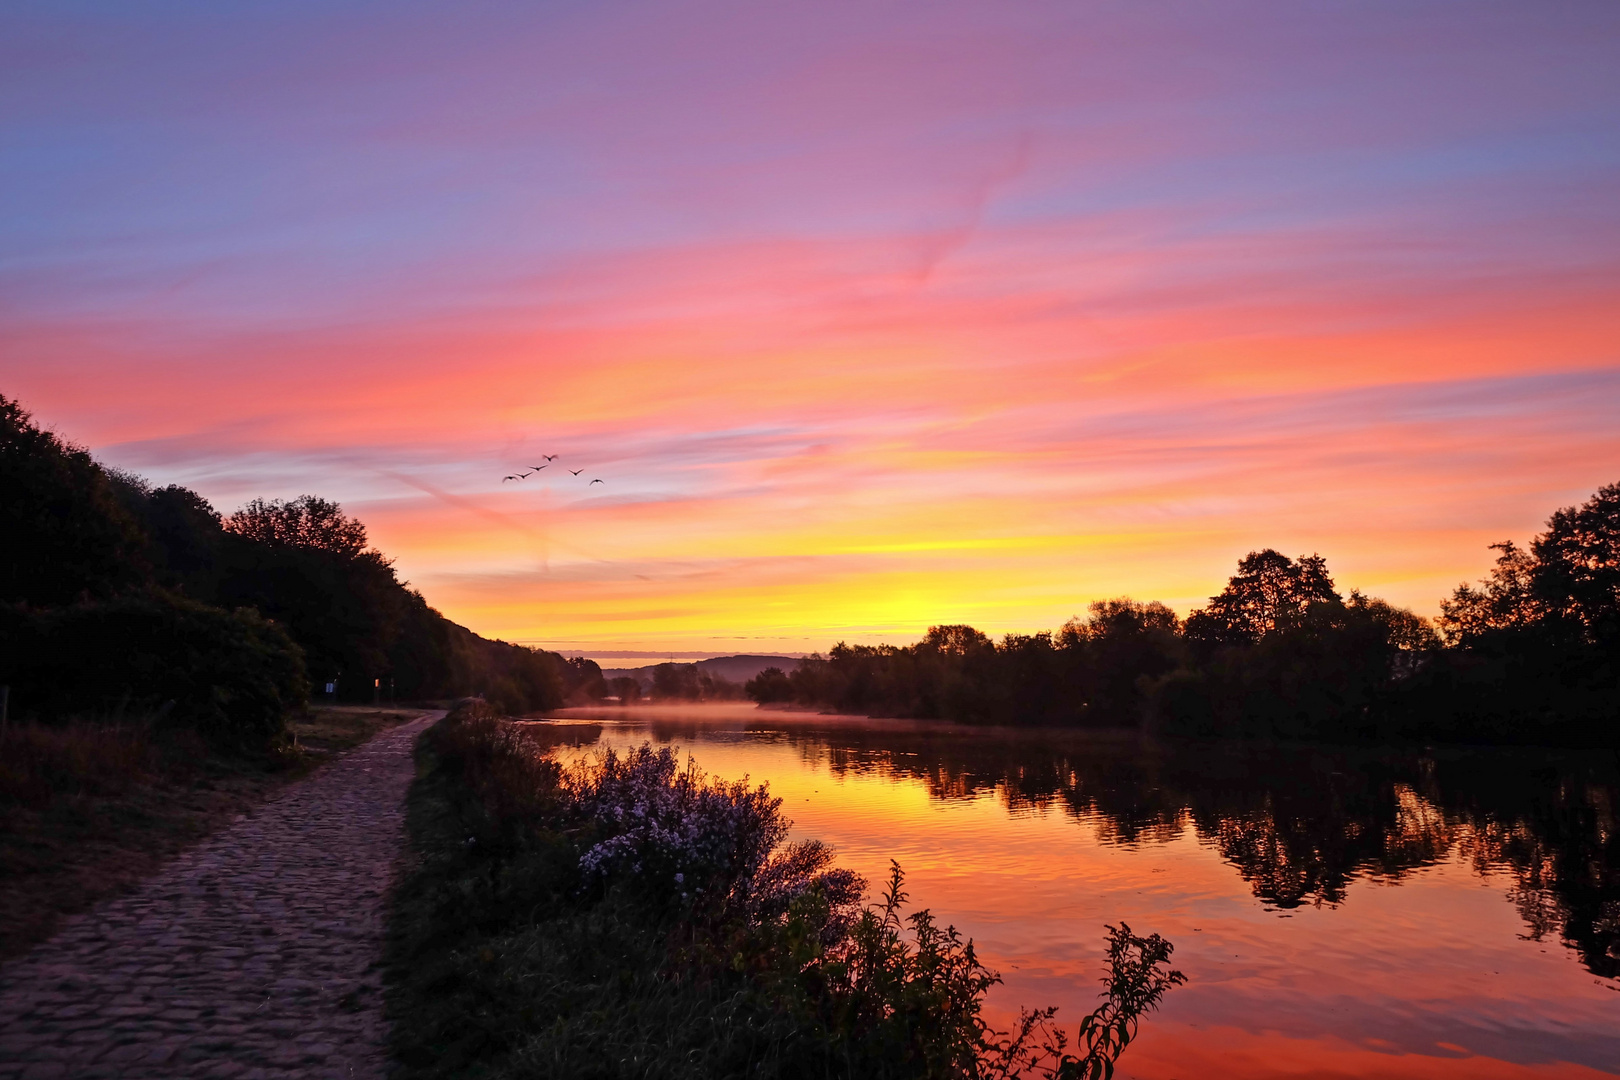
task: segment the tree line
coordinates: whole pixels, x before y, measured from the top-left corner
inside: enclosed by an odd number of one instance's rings
[[[101,466],[87,451],[38,426],[20,404],[0,395],[0,500],[8,519],[0,534],[0,684],[10,685],[12,713],[47,720],[71,715],[163,713],[207,731],[245,736],[278,732],[285,713],[331,685],[338,701],[367,701],[386,695],[414,701],[480,695],[514,715],[556,707],[571,695],[601,696],[601,673],[595,662],[486,639],[444,617],[396,573],[391,560],[369,544],[365,527],[333,502],[309,494],[289,501],[256,499],[224,516],[197,492],[176,485],[155,487],[135,475]]]
[[[633,675],[622,675],[606,680],[605,692],[615,697],[621,705],[635,704],[644,698],[655,701],[681,702],[741,700],[745,697],[743,686],[715,672],[706,671],[691,663],[665,662],[651,668],[651,678],[645,682]]]
[[[1124,598],[1097,602],[1054,634],[1008,635],[998,642],[968,625],[937,625],[912,646],[840,645],[802,660],[792,672],[769,668],[747,684],[748,695],[761,703],[794,702],[855,713],[989,724],[1138,728],[1167,734],[1334,740],[1437,740],[1620,745],[1620,484],[1604,486],[1581,506],[1557,510],[1527,548],[1501,542],[1495,568],[1478,586],[1461,585],[1443,603],[1436,623],[1355,590],[1341,595],[1321,555],[1292,558],[1270,549],[1247,554],[1221,593],[1183,620],[1164,604]]]

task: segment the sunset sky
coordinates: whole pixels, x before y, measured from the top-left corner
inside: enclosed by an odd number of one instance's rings
[[[1433,615],[1442,594],[1488,569],[1490,541],[1528,537],[1551,511],[1620,478],[1620,4],[1588,2],[1220,3],[342,3],[11,3],[0,16],[0,390],[106,463],[198,489],[227,512],[253,496],[337,498],[437,608],[481,633],[602,657],[823,650],[836,641],[911,641],[933,622],[969,622],[992,634],[1053,628],[1097,598],[1127,594],[1188,610],[1219,589],[1241,555],[1260,546],[1325,554],[1336,580]],[[556,453],[553,466],[517,484],[500,477]]]

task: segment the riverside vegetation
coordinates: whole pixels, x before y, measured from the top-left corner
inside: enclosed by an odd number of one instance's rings
[[[210,741],[260,745],[281,735],[282,718],[308,701],[311,685],[333,684],[337,700],[359,703],[389,694],[408,700],[445,699],[478,693],[515,714],[558,706],[568,697],[601,687],[595,663],[483,638],[445,618],[396,575],[389,558],[369,545],[365,527],[332,502],[309,494],[290,501],[254,500],[226,516],[183,486],[154,487],[134,475],[102,467],[85,451],[38,427],[18,403],[0,396],[0,502],[7,510],[7,528],[0,531],[0,685],[11,686],[11,717],[53,722],[75,716],[143,714],[205,735]]]
[[[135,760],[122,749],[136,730],[203,740],[212,751],[276,757],[291,747],[286,723],[310,702],[312,678],[340,702],[371,702],[384,695],[420,701],[480,694],[514,714],[555,707],[571,696],[601,696],[601,671],[594,663],[479,637],[434,611],[368,542],[365,526],[329,501],[311,495],[288,501],[254,500],[226,517],[195,492],[176,486],[155,488],[138,477],[99,465],[86,451],[39,427],[19,404],[0,395],[0,499],[8,518],[0,536],[0,685],[9,688],[8,721],[0,736],[14,742],[0,775],[0,804],[38,801],[40,786],[60,785],[77,761],[103,777],[116,760]],[[72,739],[21,730],[30,725],[75,726]]]
[[[710,778],[668,748],[606,753],[582,766],[563,766],[547,754],[530,730],[473,701],[459,707],[422,739],[419,775],[408,801],[408,820],[416,861],[396,893],[389,961],[389,1006],[396,1058],[406,1077],[820,1077],[1103,1078],[1137,1033],[1139,1022],[1184,976],[1168,967],[1170,943],[1111,926],[1103,1002],[1068,1038],[1051,1009],[1025,1011],[1011,1032],[993,1031],[981,1014],[985,993],[1000,980],[979,962],[972,943],[924,909],[907,913],[903,874],[896,864],[876,906],[861,907],[865,881],[833,864],[831,851],[816,841],[785,842],[789,823],[765,788]]]
[[[968,625],[935,626],[913,646],[836,646],[826,655],[808,656],[791,673],[769,668],[746,686],[759,703],[793,702],[855,713],[988,724],[1139,728],[1162,734],[1375,742],[1439,741],[1620,746],[1620,484],[1604,486],[1581,506],[1557,510],[1527,548],[1501,542],[1496,566],[1478,588],[1464,584],[1442,603],[1438,624],[1356,591],[1341,595],[1320,555],[1289,558],[1271,548],[1246,555],[1223,591],[1183,621],[1164,604],[1123,599],[1092,603],[1088,618],[1071,620],[1057,634],[1009,635],[998,643]]]
[[[409,701],[481,693],[513,712],[549,708],[601,686],[595,664],[482,638],[442,617],[396,575],[387,557],[369,546],[365,527],[329,501],[308,495],[290,502],[253,501],[226,517],[188,488],[154,486],[94,461],[86,451],[41,428],[19,404],[0,395],[0,676],[9,693],[0,732],[0,956],[48,935],[58,915],[86,908],[333,751],[353,745],[403,715],[375,709],[310,709],[310,681],[334,683],[339,702],[372,702],[384,687]]]

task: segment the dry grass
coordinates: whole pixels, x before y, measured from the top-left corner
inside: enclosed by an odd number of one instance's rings
[[[294,741],[281,751],[249,756],[221,754],[187,732],[154,732],[143,723],[114,725],[78,722],[54,727],[13,724],[0,744],[0,959],[15,955],[51,935],[62,916],[87,910],[99,900],[128,890],[186,847],[235,819],[290,781],[303,777],[326,760],[369,739],[376,732],[420,715],[412,710],[341,707],[312,709],[289,724]]]
[[[288,727],[305,762],[316,761],[359,745],[380,731],[422,715],[418,710],[383,707],[357,706],[317,706],[292,719]]]
[[[29,725],[11,727],[0,741],[0,807],[44,808],[59,800],[81,800],[88,797],[123,795],[134,785],[154,775],[162,766],[162,756],[145,725],[115,726],[76,721],[60,727]]]

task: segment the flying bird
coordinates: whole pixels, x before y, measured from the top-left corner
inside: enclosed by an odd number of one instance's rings
[[[536,466],[531,466],[530,468],[531,472],[540,470],[548,466],[543,464]]]
[[[604,482],[600,479],[594,479],[589,483],[592,485]]]
[[[558,455],[553,454],[551,455],[543,455],[544,460],[548,462],[548,463],[556,459]]]
[[[502,478],[503,482],[515,480],[520,480],[522,477],[515,475],[508,475]]]
[[[583,472],[583,468],[578,470],[570,470],[571,475],[578,476]]]

